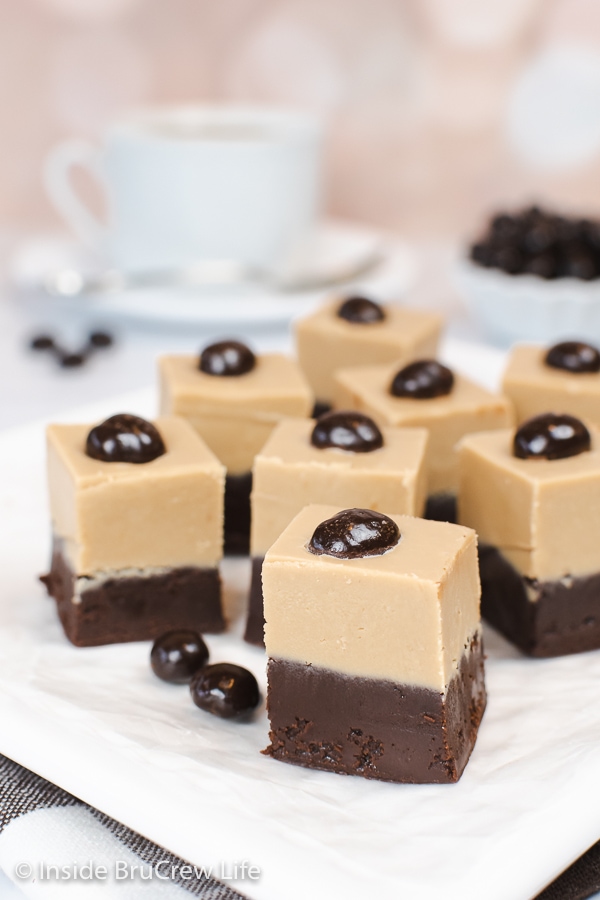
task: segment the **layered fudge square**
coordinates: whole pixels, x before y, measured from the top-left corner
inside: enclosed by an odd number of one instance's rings
[[[468,433],[503,428],[511,424],[513,416],[510,402],[507,398],[493,394],[434,360],[420,360],[403,367],[385,365],[342,369],[335,374],[336,389],[334,396],[334,406],[362,410],[382,426],[423,427],[428,429],[427,472],[428,494],[425,517],[456,522],[456,494],[458,486],[458,464],[457,443]]]
[[[263,609],[261,572],[264,555],[298,512],[309,503],[331,503],[339,507],[360,506],[380,511],[391,509],[411,515],[421,515],[424,508],[426,488],[424,463],[427,440],[426,429],[380,428],[363,414],[350,412],[327,413],[316,422],[304,419],[287,419],[278,425],[255,460],[253,477],[251,538],[252,578],[246,640],[263,645]]]
[[[550,411],[569,413],[588,422],[596,427],[600,427],[600,353],[594,346],[578,341],[567,341],[549,348],[532,345],[517,345],[512,349],[503,380],[503,391],[513,402],[519,424],[532,417]]]
[[[600,648],[600,448],[596,433],[590,434],[582,423],[570,416],[550,414],[528,420],[517,433],[507,430],[467,436],[461,444],[459,521],[477,530],[480,541],[480,563],[482,586],[482,611],[485,618],[526,653],[535,656],[552,656]],[[575,455],[544,457],[548,446],[570,443]],[[530,456],[516,456],[525,439]]]
[[[350,297],[333,301],[306,318],[299,320],[295,326],[298,359],[321,408],[325,409],[332,405],[334,393],[333,372],[343,367],[403,361],[436,354],[443,319],[433,313],[406,308],[395,304],[378,304],[366,297]]]
[[[244,345],[234,341],[223,341],[205,348],[199,358],[191,355],[165,356],[159,360],[161,399],[161,413],[181,416],[189,422],[227,469],[225,501],[225,551],[229,553],[247,553],[249,549],[251,473],[254,458],[280,420],[286,416],[308,417],[312,411],[313,401],[310,389],[297,363],[283,354],[265,354],[256,356]]]
[[[222,556],[224,468],[188,423],[175,417],[161,417],[153,424],[134,416],[118,415],[95,427],[79,424],[49,426],[47,431],[49,492],[53,534],[52,568],[44,580],[50,593],[55,599],[66,636],[78,646],[153,639],[172,629],[185,628],[216,633],[224,628],[218,565]]]
[[[319,505],[304,508],[266,554],[263,571],[268,662],[267,709],[270,721],[270,745],[266,752],[275,759],[329,771],[391,781],[422,783],[457,782],[471,754],[485,706],[484,672],[479,609],[480,592],[475,533],[466,527],[409,517]]]

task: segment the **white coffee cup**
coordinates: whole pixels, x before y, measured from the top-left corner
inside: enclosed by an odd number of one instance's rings
[[[111,263],[129,271],[185,267],[204,260],[229,260],[266,269],[283,266],[309,241],[320,211],[320,164],[322,133],[319,123],[308,115],[292,111],[256,107],[198,106],[147,110],[109,128],[101,148],[80,140],[67,141],[52,149],[45,167],[45,186],[54,205],[82,242],[104,253]],[[71,177],[73,167],[84,167],[98,179],[107,193],[108,222],[105,227],[76,194]]]

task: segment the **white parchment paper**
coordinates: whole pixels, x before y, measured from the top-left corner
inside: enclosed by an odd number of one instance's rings
[[[528,900],[600,836],[600,651],[543,662],[525,659],[489,629],[485,630],[489,702],[473,756],[459,784],[452,786],[390,785],[306,770],[270,760],[259,753],[268,743],[264,707],[253,724],[237,725],[214,719],[194,707],[185,688],[163,684],[150,673],[148,643],[85,649],[71,647],[62,634],[53,605],[36,579],[48,564],[49,534],[45,489],[43,428],[40,423],[0,435],[0,751],[188,860],[227,873],[234,862],[247,860],[261,869],[260,881],[236,881],[234,886],[257,900],[298,900],[338,897],[348,900],[371,897],[417,900]],[[251,668],[264,686],[265,654],[242,643],[240,617],[249,575],[248,560],[225,562],[226,604],[237,623],[232,633],[208,639],[213,661],[230,660]],[[63,420],[91,421],[119,410],[152,415],[154,399],[149,391],[74,412]],[[470,365],[489,383],[497,377],[499,357],[481,352],[470,357]],[[465,356],[462,347],[451,345],[446,355],[451,360]]]

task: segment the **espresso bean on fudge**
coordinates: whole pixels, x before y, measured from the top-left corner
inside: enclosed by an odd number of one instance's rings
[[[344,510],[329,506],[308,506],[294,519],[266,554],[263,570],[268,666],[267,709],[270,721],[270,744],[265,752],[277,760],[333,772],[389,781],[424,783],[457,782],[472,751],[486,703],[479,607],[480,592],[475,532],[456,525],[353,508]]]
[[[407,361],[424,356],[436,355],[443,320],[435,313],[412,309],[392,303],[382,304],[362,295],[333,300],[314,313],[296,322],[295,330],[298,359],[322,412],[331,407],[334,396],[334,372],[343,367]]]
[[[517,345],[511,350],[503,379],[503,391],[514,404],[518,425],[532,417],[551,411],[569,413],[600,429],[600,353],[596,347],[581,341],[564,341],[547,348],[531,345]]]
[[[161,417],[153,423],[129,414],[120,414],[95,425],[52,425],[47,428],[48,478],[53,536],[51,571],[43,580],[54,599],[67,637],[78,646],[153,639],[173,629],[220,632],[224,627],[219,569],[222,551],[224,468],[186,421],[173,417]]]
[[[161,398],[160,403],[162,413],[178,415],[188,420],[227,469],[225,497],[225,553],[247,553],[249,549],[251,473],[254,458],[280,420],[287,416],[308,417],[312,411],[313,399],[310,389],[297,363],[283,354],[269,354],[255,355],[246,345],[230,340],[208,345],[199,356],[164,356],[159,361]]]
[[[424,509],[426,489],[425,456],[428,437],[425,429],[379,428],[370,418],[361,413],[346,410],[327,413],[315,422],[304,419],[287,419],[278,425],[255,460],[253,475],[251,545],[252,573],[249,609],[245,637],[249,642],[262,645],[264,624],[261,573],[264,555],[294,517],[306,505],[317,502],[337,504],[341,506],[367,506],[379,512],[390,508],[409,515],[421,515]]]
[[[480,541],[480,565],[482,584],[482,611],[485,618],[524,652],[533,656],[555,656],[600,648],[600,546],[597,538],[600,527],[600,451],[597,433],[569,414],[546,413],[525,422],[516,432],[509,430],[470,435],[463,440],[460,451],[459,521],[477,530]]]
[[[355,408],[372,417],[380,426],[419,427],[428,429],[429,437],[426,463],[428,487],[428,498],[425,515],[429,518],[445,521],[456,521],[456,494],[458,486],[458,465],[457,444],[465,434],[507,427],[512,423],[513,415],[510,400],[493,394],[435,360],[422,359],[404,366],[369,366],[341,369],[335,374],[335,407]]]

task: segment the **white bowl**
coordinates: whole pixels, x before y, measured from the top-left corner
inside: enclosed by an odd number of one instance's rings
[[[519,339],[547,343],[570,337],[600,340],[600,279],[587,281],[571,278],[548,280],[530,274],[510,275],[499,270],[485,268],[462,258],[456,268],[457,285],[473,316],[483,328],[488,338],[497,343],[509,343]]]

